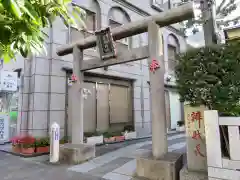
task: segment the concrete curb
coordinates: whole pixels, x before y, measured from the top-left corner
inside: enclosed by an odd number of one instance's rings
[[[44,155],[48,155],[50,153],[37,153],[29,155],[14,153],[14,152],[2,149],[0,149],[0,152],[2,152],[14,155],[15,156],[17,156],[25,158],[29,158],[36,157]]]

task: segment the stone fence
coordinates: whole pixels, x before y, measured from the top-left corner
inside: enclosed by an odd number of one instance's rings
[[[219,117],[218,111],[214,110],[204,111],[205,132],[206,142],[207,161],[208,171],[208,180],[239,180],[240,178],[240,135],[239,131],[240,121],[240,117]],[[227,141],[227,148],[231,157],[223,157],[221,146],[220,131],[220,126],[227,126],[228,130],[228,134],[224,138],[225,141]]]

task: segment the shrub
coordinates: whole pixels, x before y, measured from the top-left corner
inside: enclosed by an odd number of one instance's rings
[[[210,47],[206,47],[198,49],[194,49],[182,54],[177,57],[178,61],[175,70],[176,76],[176,80],[177,88],[181,98],[180,100],[183,102],[188,102],[191,106],[201,105],[205,105],[210,109],[214,109],[219,111],[223,115],[233,115],[237,116],[240,115],[240,107],[239,103],[240,97],[240,50],[239,52],[240,45],[239,41],[234,43]]]
[[[122,136],[122,131],[114,131],[110,129],[108,131],[103,133],[104,138],[108,138],[116,136]]]
[[[89,137],[98,136],[102,135],[102,133],[97,131],[93,132],[84,132],[84,137]]]
[[[123,132],[128,131],[129,132],[133,132],[134,130],[134,126],[132,125],[127,125],[123,127],[125,128],[124,129]]]
[[[46,138],[37,138],[35,142],[35,146],[38,147],[46,147],[50,145],[50,141],[49,137],[44,137]]]
[[[186,123],[182,120],[178,121],[177,120],[177,124],[178,126],[182,126]]]
[[[63,136],[61,140],[60,138],[60,144],[62,144],[69,143],[71,139],[72,138],[68,136],[64,136],[64,138]]]

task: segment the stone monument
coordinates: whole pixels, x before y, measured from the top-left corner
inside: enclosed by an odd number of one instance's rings
[[[189,105],[185,105],[184,109],[184,113],[186,130],[187,152],[187,166],[183,167],[183,168],[180,173],[180,180],[197,179],[201,180],[205,179],[209,179],[207,177],[207,164],[206,143],[205,132],[204,115],[204,111],[208,109],[207,108],[203,106],[193,107]]]

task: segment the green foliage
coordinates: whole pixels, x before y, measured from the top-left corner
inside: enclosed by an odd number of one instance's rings
[[[124,127],[123,132],[128,131],[129,132],[133,132],[134,130],[134,126],[132,125],[127,125],[125,126]]]
[[[52,22],[57,18],[55,17],[61,17],[65,24],[71,25],[75,27],[81,27],[76,24],[85,26],[82,20],[85,16],[85,12],[78,7],[71,4],[72,0],[0,0],[0,58],[4,58],[4,61],[8,61],[15,58],[16,54],[21,54],[24,58],[32,54],[41,53],[44,48],[44,39],[48,36],[43,31],[44,27],[45,28],[51,27]]]
[[[114,131],[110,129],[108,131],[103,133],[104,138],[108,138],[118,136],[122,136],[122,131]]]
[[[179,55],[177,65],[175,70],[177,87],[182,101],[187,102],[194,106],[203,104],[207,106],[209,109],[213,109],[217,110],[225,115],[240,115],[240,106],[239,102],[240,98],[240,50],[239,52],[240,45],[239,41],[233,43],[219,46],[207,47],[198,49],[194,49],[183,54]]]
[[[184,120],[179,120],[181,121],[177,121],[177,124],[179,127],[184,126],[185,123]]]
[[[49,137],[44,137],[46,138],[36,138],[35,145],[35,147],[46,147],[50,145],[50,141]]]
[[[97,131],[93,132],[84,132],[84,137],[91,137],[96,136],[100,136],[103,134],[100,132]]]
[[[66,136],[65,136],[61,139],[60,140],[60,144],[62,144],[69,143],[69,142],[71,138],[72,137]]]

